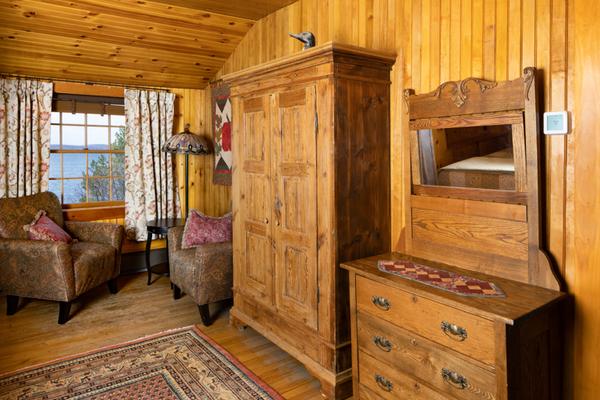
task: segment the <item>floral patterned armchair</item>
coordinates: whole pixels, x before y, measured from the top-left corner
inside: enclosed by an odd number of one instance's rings
[[[209,309],[209,304],[232,298],[233,274],[233,251],[231,242],[211,243],[202,244],[192,248],[182,249],[182,242],[184,226],[170,228],[168,233],[170,274],[170,279],[173,286],[174,298],[178,299],[182,291],[191,296],[198,306],[202,322],[206,326],[210,325],[213,321],[210,316]]]
[[[49,300],[60,302],[58,323],[63,324],[68,321],[71,302],[80,295],[102,284],[107,282],[111,293],[117,293],[116,279],[120,272],[121,247],[123,238],[123,227],[119,225],[103,223],[63,221],[61,204],[56,196],[50,191],[34,195],[10,199],[0,199],[0,290],[7,295],[7,314],[12,315],[17,311],[19,297]],[[30,223],[39,210],[45,210],[49,218],[69,233],[76,241],[70,244],[61,242],[30,240],[22,226]]]

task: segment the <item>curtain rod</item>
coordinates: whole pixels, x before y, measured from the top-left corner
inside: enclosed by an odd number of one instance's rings
[[[154,86],[132,85],[117,83],[94,82],[72,79],[50,78],[22,74],[0,73],[0,77],[5,78],[5,77],[12,78],[23,78],[32,79],[49,82],[55,82],[59,81],[61,82],[80,83],[92,86],[96,85],[107,86],[116,86],[130,89],[159,90],[167,92],[172,92],[169,88]]]

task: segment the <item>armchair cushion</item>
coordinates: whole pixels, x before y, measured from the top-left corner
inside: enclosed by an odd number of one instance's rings
[[[71,245],[71,254],[73,262],[74,275],[75,279],[75,293],[77,296],[107,281],[116,277],[119,273],[119,269],[115,263],[116,251],[111,245],[102,243],[90,242],[76,242]]]
[[[186,249],[207,243],[231,242],[232,238],[232,229],[231,212],[221,217],[211,217],[203,214],[196,210],[191,210],[185,225],[183,235],[182,248]]]
[[[80,241],[101,243],[109,245],[120,252],[124,235],[124,230],[122,225],[109,223],[97,222],[67,221],[64,224],[66,229],[72,236]]]
[[[31,223],[23,226],[23,228],[28,234],[28,238],[32,240],[54,241],[58,241],[66,243],[70,243],[72,240],[71,236],[47,216],[45,210],[39,210]]]

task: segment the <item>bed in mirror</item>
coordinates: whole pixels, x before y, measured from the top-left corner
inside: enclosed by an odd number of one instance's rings
[[[425,130],[417,130],[417,137],[420,155],[420,170],[422,184],[433,185],[503,190],[515,190],[515,174],[514,155],[512,143],[512,125],[492,125],[485,126]]]

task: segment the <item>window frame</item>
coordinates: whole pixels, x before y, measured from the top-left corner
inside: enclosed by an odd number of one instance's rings
[[[55,154],[60,154],[60,177],[49,177],[49,181],[60,181],[60,201],[63,208],[99,208],[120,206],[124,206],[125,200],[112,200],[113,185],[111,184],[111,180],[118,179],[125,179],[125,173],[122,175],[113,175],[112,154],[125,154],[125,150],[114,150],[112,147],[113,128],[124,128],[126,125],[112,125],[112,116],[117,114],[107,113],[108,120],[106,125],[88,124],[88,114],[98,114],[93,112],[81,112],[72,114],[84,114],[84,119],[83,123],[63,123],[63,115],[68,111],[53,110],[52,113],[60,113],[60,118],[58,123],[51,121],[51,126],[59,126],[59,149],[50,149],[50,155]],[[85,193],[87,201],[83,202],[68,203],[64,203],[65,191],[64,181],[75,180],[81,180],[83,177],[64,177],[64,165],[63,154],[85,154],[86,161],[85,172]],[[63,126],[83,127],[84,131],[84,145],[82,149],[63,149]],[[90,150],[88,147],[88,128],[96,128],[96,127],[108,129],[108,149],[100,150]],[[95,178],[104,179],[109,181],[109,200],[89,201],[90,177]],[[106,176],[89,176],[89,154],[106,154],[109,158],[108,162],[109,174]]]

